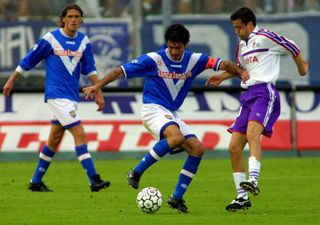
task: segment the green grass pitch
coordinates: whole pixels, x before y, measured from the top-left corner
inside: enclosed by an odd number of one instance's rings
[[[231,225],[299,225],[304,224],[309,225],[320,224],[320,158],[264,158],[260,182],[261,195],[255,198],[251,196],[252,208],[234,213],[228,212],[223,208],[235,197],[235,193],[230,164],[228,159],[208,159],[204,157],[198,173],[185,196],[190,213],[185,215],[180,214],[166,206],[166,199],[173,191],[183,160],[179,159],[170,160],[166,157],[150,168],[143,176],[140,185],[140,189],[147,186],[154,186],[160,190],[164,198],[164,204],[156,214],[147,214],[140,211],[135,202],[138,191],[131,188],[127,185],[126,175],[128,170],[136,164],[138,160],[129,159],[117,160],[97,160],[96,156],[95,161],[97,169],[104,179],[109,179],[112,183],[110,188],[97,193],[90,193],[86,175],[77,161],[54,161],[44,179],[45,183],[55,192],[49,193],[35,193],[27,190],[27,185],[34,171],[37,161],[32,162],[6,163],[0,163],[0,225],[16,224],[31,225],[43,225],[47,224],[58,225],[107,225],[180,225],[187,224],[194,225],[198,224]]]

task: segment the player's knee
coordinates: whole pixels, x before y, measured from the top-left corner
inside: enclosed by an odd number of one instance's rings
[[[169,138],[168,139],[169,143],[171,147],[175,148],[180,146],[184,143],[185,139],[183,135],[175,135]]]
[[[247,131],[246,137],[248,142],[251,143],[255,142],[259,142],[260,140],[260,135],[257,135],[257,134],[253,132]]]
[[[203,144],[202,146],[201,142],[193,142],[192,145],[187,145],[189,146],[184,149],[189,153],[187,154],[198,157],[202,157],[204,153],[205,150],[204,149]]]
[[[202,157],[204,153],[205,150],[204,149],[202,145],[201,144],[199,145],[194,148],[193,155],[198,157]]]
[[[230,143],[229,146],[229,148],[228,149],[230,154],[233,155],[234,155],[242,153],[242,149],[238,144],[234,143]]]

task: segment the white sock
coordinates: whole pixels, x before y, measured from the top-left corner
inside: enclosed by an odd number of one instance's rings
[[[255,158],[257,157],[251,156],[250,155],[248,163],[249,165],[249,180],[250,182],[254,182],[257,186],[258,185],[258,181],[260,174],[261,164],[262,163]]]
[[[248,197],[248,192],[244,190],[240,187],[240,183],[246,181],[246,176],[245,172],[234,172],[233,175],[234,182],[237,192],[237,198],[243,197],[241,198],[247,199]]]

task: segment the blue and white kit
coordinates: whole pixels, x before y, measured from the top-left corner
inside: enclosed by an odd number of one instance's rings
[[[156,52],[152,52],[141,56],[130,63],[125,64],[121,66],[124,72],[126,78],[145,77],[143,95],[142,119],[146,127],[156,139],[162,139],[162,131],[169,125],[173,123],[178,124],[185,137],[189,135],[195,136],[188,126],[181,120],[176,111],[180,108],[187,95],[193,80],[202,72],[207,69],[219,70],[219,66],[222,61],[220,58],[213,58],[201,53],[194,53],[186,49],[180,61],[173,61],[170,57],[167,49],[163,49]]]
[[[22,74],[25,71],[30,70],[37,65],[44,58],[46,65],[45,102],[48,102],[50,107],[53,112],[53,116],[52,123],[56,124],[60,124],[66,128],[72,127],[80,123],[80,120],[76,113],[77,109],[77,103],[80,99],[79,94],[79,83],[80,73],[87,76],[96,74],[96,69],[89,39],[85,34],[78,32],[75,37],[69,37],[64,33],[62,27],[51,32],[46,33],[33,47],[28,53],[20,62],[16,70]]]
[[[89,75],[96,74],[96,69],[89,39],[86,35],[78,31],[76,37],[69,37],[63,32],[62,27],[46,34],[39,40],[22,60],[21,60],[17,69],[21,73],[30,70],[38,64],[41,60],[45,59],[46,65],[46,77],[45,100],[59,98],[64,98],[76,101],[79,101],[79,81],[80,73],[84,75]]]

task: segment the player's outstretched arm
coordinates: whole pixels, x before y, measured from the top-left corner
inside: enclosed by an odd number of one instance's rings
[[[230,73],[240,77],[244,70],[241,68],[236,64],[230,61],[229,61],[225,60],[227,61],[222,61],[219,67],[219,70],[223,70]]]
[[[98,111],[104,110],[103,109],[105,105],[105,102],[101,89],[96,93],[95,97],[95,101],[98,106],[97,112]],[[92,74],[94,75],[89,76],[89,78],[91,82],[93,85],[97,83],[98,82],[98,78],[97,74]]]
[[[234,76],[238,76],[244,83],[250,78],[248,71],[244,70],[236,64],[230,61],[222,61],[219,67],[219,70],[223,70],[229,73],[230,74],[225,74],[225,79],[228,79]]]
[[[220,85],[223,81],[231,78],[237,76],[228,72],[224,72],[218,75],[214,74],[210,76],[208,80],[206,82],[206,86],[211,86],[216,87]]]
[[[5,84],[3,88],[3,95],[5,96],[9,96],[13,88],[14,84],[14,83],[18,78],[21,75],[20,72],[16,71],[14,71],[10,76]]]
[[[124,73],[121,67],[118,67],[113,69],[109,72],[101,79],[95,84],[95,85],[83,88],[83,90],[86,99],[91,98],[92,98],[99,92],[97,91],[101,91],[101,88],[110,83],[118,79],[124,75]]]
[[[308,62],[302,58],[301,54],[298,55],[298,56],[294,58],[294,60],[298,68],[299,74],[302,76],[306,75],[308,71]]]

